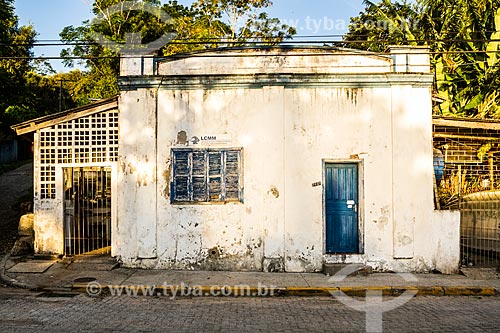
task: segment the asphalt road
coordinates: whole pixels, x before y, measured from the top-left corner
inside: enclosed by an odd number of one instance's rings
[[[0,288],[0,332],[262,332],[366,332],[366,314],[348,308],[333,298],[325,297],[299,298],[292,297],[278,298],[186,298],[173,300],[166,297],[104,297],[92,298],[85,295],[78,295],[74,297],[49,297],[30,292]],[[474,297],[418,297],[401,307],[383,314],[383,332],[499,332],[500,324],[500,297],[478,298]]]
[[[33,193],[33,163],[28,163],[18,168],[0,175],[0,254],[9,252],[17,238],[17,228],[21,213],[14,208],[14,205],[22,198]]]

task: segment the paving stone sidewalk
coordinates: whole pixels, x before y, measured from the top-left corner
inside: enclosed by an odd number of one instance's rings
[[[182,287],[195,286],[201,287],[205,290],[215,289],[220,290],[243,286],[273,290],[276,295],[301,296],[326,296],[334,290],[339,290],[351,295],[356,295],[367,290],[381,290],[384,294],[398,296],[405,290],[416,290],[423,296],[475,295],[480,296],[500,295],[500,280],[493,270],[486,271],[474,270],[475,274],[468,273],[469,277],[461,275],[424,274],[406,275],[391,273],[376,273],[363,276],[330,277],[320,273],[282,273],[191,271],[147,270],[121,268],[114,259],[107,257],[81,257],[52,260],[41,260],[14,258],[5,261],[5,266],[2,271],[2,279],[30,289],[63,290],[73,290],[86,292],[90,282],[98,284],[104,288],[120,286],[130,288],[154,287],[170,290],[172,286]]]

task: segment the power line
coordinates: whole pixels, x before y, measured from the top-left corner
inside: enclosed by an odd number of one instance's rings
[[[36,60],[40,61],[51,60],[88,60],[111,59],[120,59],[125,57],[119,55],[115,56],[69,56],[65,57],[59,56],[48,56],[18,57],[14,56],[0,57],[0,60],[20,60],[32,61]],[[265,54],[209,54],[184,53],[166,56],[139,56],[145,58],[156,58],[160,57],[169,58],[179,58],[196,57],[201,58],[224,57],[265,57],[269,55]],[[357,53],[355,49],[350,52],[343,51],[343,52],[304,53],[296,54],[287,54],[288,57],[293,56],[299,57],[316,56],[362,56],[373,55],[390,56],[390,53],[384,53],[368,52],[360,50]],[[455,51],[433,52],[412,52],[411,55],[443,55],[474,54],[500,54],[500,50],[495,51]],[[210,52],[212,50],[210,49],[200,51]],[[214,51],[219,51],[223,49],[212,49]],[[457,64],[456,66],[467,65],[465,64]],[[485,61],[478,60],[476,63]],[[446,66],[451,68],[454,66]]]
[[[185,40],[175,40],[170,43],[172,45],[207,45],[205,44],[233,46],[239,47],[243,46],[252,46],[256,47],[263,46],[267,47],[278,46],[274,43],[263,41],[237,41],[226,39],[209,39],[195,41]],[[342,41],[322,40],[308,40],[304,41],[286,40],[279,42],[278,45],[286,46],[293,45],[305,45],[312,46],[320,44],[323,46],[347,46],[350,44],[371,43],[369,44],[386,43],[390,42],[384,39],[367,41],[367,40]],[[117,59],[121,56],[105,56],[100,55],[96,56],[6,56],[0,57],[1,60],[37,60],[41,61],[48,60],[86,60],[109,59]],[[481,54],[499,54],[500,50],[450,50],[448,51],[436,51],[426,52],[422,51],[421,54],[440,55]],[[454,42],[458,43],[481,42],[500,42],[500,39],[485,40],[481,39],[472,39],[468,40],[464,39],[455,40],[451,39],[442,40],[436,39],[437,40],[417,41],[406,41],[409,42]],[[101,44],[80,41],[73,43],[36,43],[35,46],[84,46],[99,45]],[[315,53],[310,55],[318,56],[321,55],[354,55],[359,56],[367,54],[363,50],[347,49],[340,53],[336,52],[334,53],[328,52],[319,54]],[[240,56],[259,56],[258,54],[242,55],[231,54],[229,55],[223,55],[217,54],[216,57],[227,56],[231,57]],[[201,53],[189,53],[188,56],[200,56],[207,57],[211,56]],[[143,44],[130,44],[122,44],[128,47],[137,46],[138,51]],[[186,57],[186,54],[169,56],[171,57]],[[15,46],[28,45],[26,44],[12,44]],[[307,56],[307,54],[297,54],[297,56]],[[200,52],[211,50],[209,49],[199,50]],[[412,52],[412,54],[419,54],[419,52]],[[480,63],[486,61],[476,61]],[[4,46],[9,44],[0,44]],[[60,40],[53,40],[58,42]]]
[[[215,44],[237,44],[241,43],[248,44],[267,44],[271,43],[263,40],[267,39],[277,39],[280,37],[271,36],[269,37],[255,37],[253,41],[241,41],[230,39],[214,39],[184,40],[174,40],[168,44],[183,45],[194,45]],[[106,43],[90,42],[86,41],[66,42],[58,41],[56,42],[43,42],[45,43],[36,42],[31,44],[25,43],[0,43],[0,46],[11,47],[37,47],[60,46],[83,46],[106,45]],[[367,43],[371,44],[384,43],[391,43],[391,40],[386,39],[370,40],[332,40],[328,39],[312,40],[300,40],[288,39],[280,42],[281,43],[292,43],[296,44],[315,43],[330,44],[328,43],[357,44]],[[413,40],[403,40],[407,43],[479,43],[500,42],[500,39],[422,39],[420,40],[417,39]],[[128,43],[127,45],[137,46],[144,45],[140,43]]]

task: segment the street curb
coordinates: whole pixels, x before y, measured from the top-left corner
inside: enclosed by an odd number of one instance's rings
[[[33,290],[37,289],[37,286],[35,286],[23,283],[19,281],[8,276],[6,272],[6,265],[11,255],[11,253],[9,253],[4,256],[0,263],[0,281],[4,282],[7,285],[16,288]]]
[[[415,291],[415,297],[424,296],[444,297],[445,296],[483,296],[487,297],[500,295],[500,290],[492,287],[473,287],[457,286],[447,287],[435,286],[431,287],[427,286],[364,286],[342,287],[253,287],[241,285],[239,286],[205,286],[171,285],[167,286],[129,285],[119,285],[101,286],[95,283],[89,284],[73,284],[71,291],[87,294],[90,296],[109,295],[152,296],[187,297],[283,297],[287,296],[300,297],[339,296],[343,294],[352,297],[365,297],[367,292],[381,292],[383,296],[395,297],[399,297],[406,291]],[[89,286],[94,286],[94,292],[89,292]],[[100,288],[96,293],[95,287]]]

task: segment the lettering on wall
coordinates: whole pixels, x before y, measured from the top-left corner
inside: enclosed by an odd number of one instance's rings
[[[201,135],[193,136],[189,142],[193,145],[203,145],[218,144],[231,143],[232,139],[231,135],[227,134],[204,134],[206,135]]]

